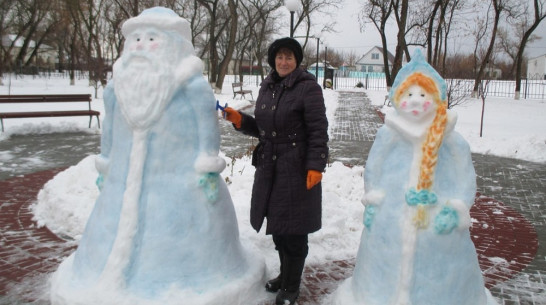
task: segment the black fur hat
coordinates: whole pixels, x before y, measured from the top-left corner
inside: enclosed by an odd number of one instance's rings
[[[275,70],[275,57],[278,51],[282,48],[287,48],[293,52],[296,60],[296,67],[299,67],[303,59],[303,51],[301,46],[298,41],[292,38],[287,37],[275,40],[270,46],[268,50],[268,63],[271,68]]]

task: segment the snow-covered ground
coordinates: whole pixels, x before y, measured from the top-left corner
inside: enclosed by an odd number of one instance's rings
[[[483,137],[479,137],[482,106],[481,100],[475,99],[452,109],[459,115],[456,130],[462,134],[470,144],[472,152],[515,158],[542,163],[546,162],[546,101],[488,98],[486,102],[483,129]],[[323,179],[323,229],[309,236],[310,250],[307,262],[311,264],[355,257],[360,240],[363,207],[360,201],[364,191],[362,177],[364,168],[359,166],[349,168],[336,161],[327,169]],[[38,202],[34,205],[35,219],[40,225],[46,225],[56,233],[71,236],[77,240],[81,235],[86,221],[98,192],[94,184],[97,174],[94,168],[94,156],[88,156],[77,165],[69,168],[47,183],[39,194]],[[254,244],[265,258],[270,276],[276,275],[279,263],[271,238],[261,232],[257,234],[251,227],[249,221],[249,204],[254,170],[247,156],[229,163],[222,175],[227,181],[237,214],[242,243]],[[81,118],[58,118],[14,119],[5,121],[6,132],[0,135],[0,142],[16,134],[63,132],[71,131],[100,132],[97,128],[87,129],[88,120]],[[26,77],[22,79],[4,79],[5,85],[0,87],[0,94],[19,94],[94,93],[94,88],[87,86],[87,80],[79,80],[75,86],[69,86],[68,79],[50,79]],[[328,120],[333,122],[339,94],[328,89],[325,93]],[[232,100],[231,86],[224,86],[224,92],[216,96],[220,103],[227,103],[236,108],[245,106],[248,102]],[[366,91],[373,104],[382,106],[386,92]],[[10,162],[10,151],[0,151],[0,164]],[[18,110],[20,106],[0,104],[0,112]],[[93,102],[92,108],[103,112],[100,89],[99,98]],[[393,109],[385,106],[383,110],[387,112]],[[53,107],[68,107],[64,103]],[[257,97],[257,88],[251,88]]]

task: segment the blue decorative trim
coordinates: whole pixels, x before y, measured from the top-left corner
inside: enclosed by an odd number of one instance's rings
[[[367,229],[370,230],[371,225],[372,225],[375,213],[375,206],[371,205],[367,205],[369,206],[366,206],[364,214],[364,224]]]
[[[104,178],[102,174],[99,174],[95,182],[96,186],[98,187],[99,191],[101,191],[104,183]]]
[[[405,199],[407,204],[411,206],[415,206],[419,204],[426,205],[433,205],[437,203],[437,197],[435,193],[431,191],[425,189],[417,191],[415,188],[411,188],[406,192]]]

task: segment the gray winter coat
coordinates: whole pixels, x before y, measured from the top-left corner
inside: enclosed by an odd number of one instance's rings
[[[310,190],[306,189],[307,171],[311,169],[323,172],[328,158],[328,127],[322,90],[312,74],[300,69],[296,70],[280,81],[276,72],[272,72],[262,83],[256,103],[255,117],[242,113],[243,117],[240,130],[244,133],[259,138],[259,143],[253,152],[253,164],[256,168],[251,201],[251,224],[256,231],[260,230],[265,217],[267,217],[266,234],[284,235],[289,234],[307,234],[321,229],[321,207],[322,191],[320,182]]]

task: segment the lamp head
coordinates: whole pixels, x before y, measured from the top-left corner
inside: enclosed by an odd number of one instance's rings
[[[285,0],[285,7],[291,12],[297,11],[298,10],[300,6],[300,2],[297,0]]]

